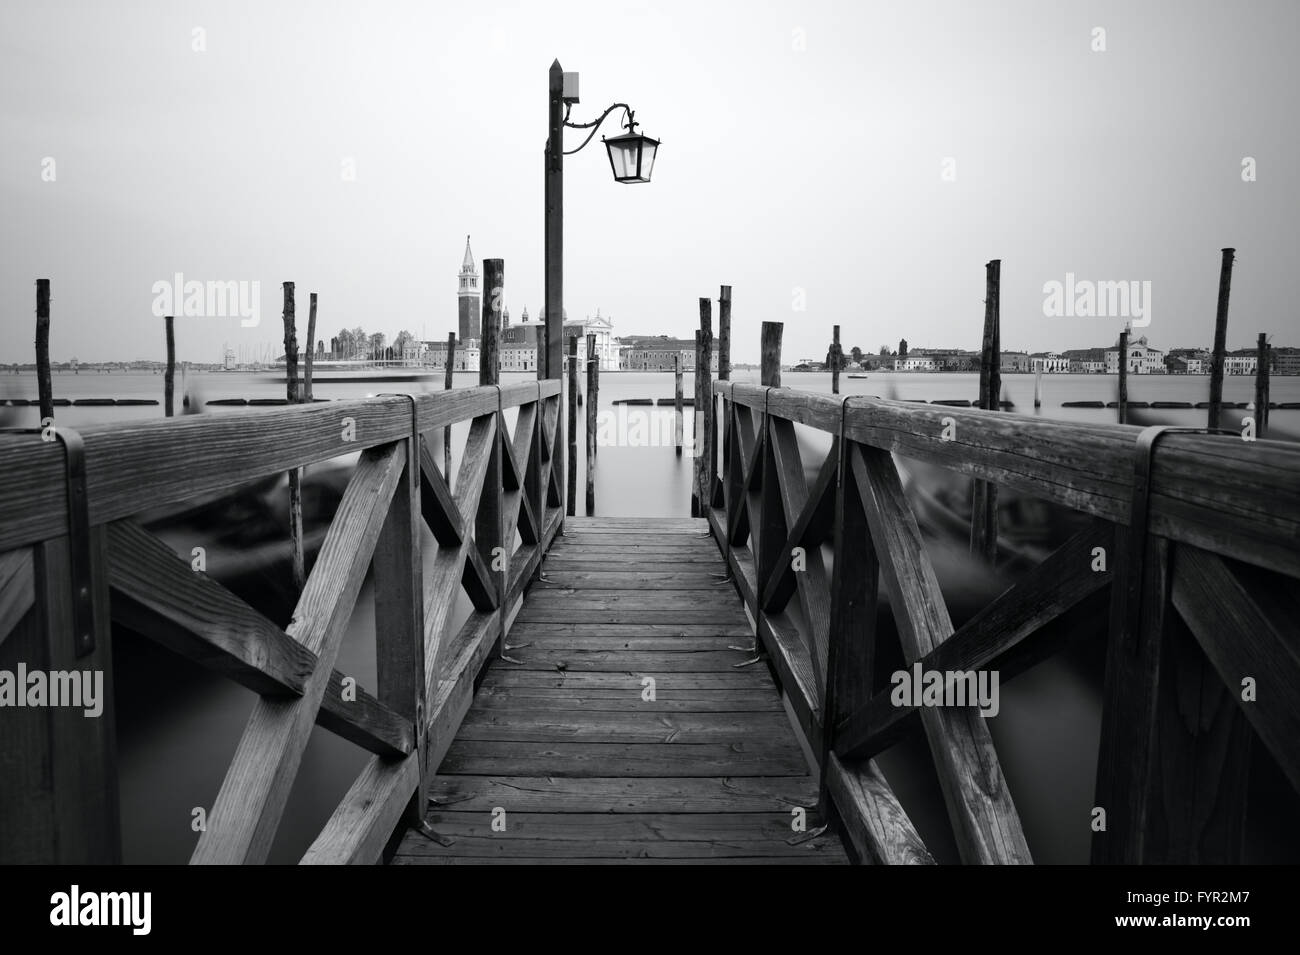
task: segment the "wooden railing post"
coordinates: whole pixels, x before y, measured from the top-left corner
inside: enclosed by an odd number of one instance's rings
[[[444,390],[451,390],[453,386],[454,369],[456,342],[456,332],[449,332],[444,379]],[[444,455],[444,478],[450,484],[452,477],[452,426],[449,424],[444,427],[443,433]]]
[[[1215,429],[1220,427],[1222,407],[1222,392],[1226,347],[1226,337],[1231,281],[1235,249],[1224,247],[1221,251],[1221,267],[1216,314],[1214,341],[1212,356],[1208,418],[1208,428]]]
[[[674,401],[675,413],[675,448],[677,457],[682,457],[684,426],[683,409],[683,375],[681,365],[681,355],[674,355],[675,397]]]
[[[495,414],[496,430],[475,522],[475,539],[479,553],[491,571],[497,600],[504,594],[508,571],[507,548],[504,538],[503,516],[504,512],[502,465],[503,444],[506,438],[503,415],[499,406]],[[499,355],[498,344],[503,306],[504,260],[498,259],[484,259],[484,294],[481,314],[480,385],[499,385]]]
[[[46,421],[53,419],[53,401],[49,346],[50,324],[50,279],[37,279],[37,316],[35,336],[35,344],[38,388],[41,422],[43,428]]]
[[[313,370],[316,347],[315,339],[318,297],[318,293],[312,291],[309,298],[310,303],[307,336],[307,347],[304,365],[304,373],[302,395],[302,400],[305,404],[314,402],[313,387]]]
[[[833,327],[833,336],[828,355],[832,378],[832,394],[838,395],[840,391],[841,354],[840,325],[836,324]]]
[[[751,529],[751,535],[756,541],[756,608],[759,618],[760,644],[762,631],[763,597],[785,542],[786,527],[775,458],[772,449],[772,430],[770,417],[765,411],[761,416],[759,439],[760,497],[758,526]],[[778,388],[781,384],[781,357],[783,322],[763,322],[761,332],[761,384],[765,387]]]
[[[719,302],[718,381],[730,381],[731,293],[731,285],[721,285]],[[719,401],[710,395],[710,404],[715,416],[714,436],[721,436],[723,479],[724,485],[719,488],[720,499],[726,507],[725,481],[730,464],[730,450],[729,430],[731,423],[730,415],[726,411],[725,400]]]
[[[577,465],[577,423],[578,363],[577,348],[578,340],[576,335],[569,338],[567,352],[567,380],[568,384],[567,405],[568,432],[567,437],[567,476],[565,510],[567,516],[575,516]]]
[[[700,328],[696,334],[696,358],[694,412],[695,429],[694,434],[696,457],[694,464],[694,478],[691,513],[693,517],[706,517],[712,498],[712,490],[716,472],[716,462],[713,456],[712,425],[712,395],[711,372],[712,341],[711,299],[699,298]]]
[[[174,316],[165,316],[165,326],[166,362],[164,377],[164,411],[165,417],[172,417],[174,413],[174,390],[175,356]]]
[[[588,517],[595,514],[595,484],[597,461],[597,428],[599,377],[599,358],[596,353],[596,335],[589,332],[586,336],[587,360],[586,426],[586,509]]]
[[[301,485],[303,473],[302,468],[292,468],[288,473],[289,505],[289,525],[291,542],[293,582],[296,594],[302,593],[306,580],[305,558],[303,544],[303,518]],[[286,281],[283,285],[283,322],[286,370],[286,387],[287,399],[290,404],[298,403],[300,394],[297,385],[298,355],[295,318],[295,283]]]
[[[1128,341],[1130,332],[1127,328],[1119,334],[1118,398],[1117,403],[1117,423],[1122,424],[1127,423],[1127,409]]]
[[[1255,386],[1255,434],[1258,439],[1266,438],[1269,415],[1269,378],[1270,374],[1269,361],[1270,348],[1265,333],[1259,333],[1257,344],[1257,364]]]
[[[979,404],[982,409],[995,411],[1000,409],[1001,380],[1000,375],[1000,260],[995,259],[986,264],[986,305],[981,363]],[[996,563],[998,548],[997,485],[976,478],[972,485],[972,495],[970,552],[991,564]]]
[[[879,567],[860,493],[849,469],[850,446],[841,445],[837,435],[836,444],[838,470],[833,533],[834,560],[830,586],[830,622],[827,670],[823,709],[823,745],[820,757],[822,811],[825,816],[829,808],[827,773],[834,746],[835,728],[842,719],[855,712],[871,699],[874,686],[874,659],[879,573]]]
[[[407,825],[418,826],[424,816],[429,781],[435,768],[428,764],[423,569],[421,546],[421,490],[420,467],[422,438],[413,431],[412,437],[405,440],[406,458],[402,480],[393,496],[372,557],[376,651],[377,694],[380,701],[414,724],[420,784],[402,816]]]

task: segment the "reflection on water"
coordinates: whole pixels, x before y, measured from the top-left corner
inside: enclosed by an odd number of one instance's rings
[[[210,809],[248,717],[254,694],[117,627],[114,631],[124,849],[128,862],[183,862],[197,841],[191,826],[195,807]],[[1036,862],[1086,862],[1099,735],[1106,602],[1101,594],[1068,619],[1068,649],[1001,686],[1001,713],[988,724]],[[1078,515],[1003,491],[999,503],[1004,542],[1024,560],[1009,560],[997,573],[970,560],[966,552],[969,482],[938,468],[900,459],[904,482],[920,524],[954,625],[958,627],[1081,525]],[[287,482],[279,476],[248,486],[238,493],[142,516],[180,554],[204,546],[210,573],[277,624],[287,625],[294,605],[287,563]],[[597,481],[599,515],[688,516],[692,459],[661,444],[633,446],[602,441]],[[308,745],[271,860],[293,863],[314,837],[369,756],[319,728]],[[926,742],[920,736],[892,748],[878,760],[936,858],[956,862],[957,856]],[[1257,861],[1294,861],[1300,857],[1300,839],[1290,823],[1300,806],[1261,744],[1253,747],[1247,858]],[[977,390],[976,375],[873,374],[867,379],[842,379],[844,392],[910,400],[971,399]],[[1100,376],[1045,376],[1043,417],[1094,423],[1114,421],[1114,411],[1059,407],[1062,401],[1114,400],[1115,380]],[[353,456],[306,469],[304,492],[309,551],[317,547],[344,487]],[[335,667],[375,690],[373,606],[368,582],[359,599]],[[161,375],[55,375],[55,394],[67,397],[161,397]],[[285,386],[270,375],[189,375],[191,410],[214,398],[281,396]],[[602,375],[601,406],[628,398],[672,398],[671,374],[628,373]],[[1143,377],[1130,379],[1130,398],[1146,401],[1204,401],[1208,378]],[[67,426],[160,417],[161,408],[56,408],[56,418]],[[879,612],[878,688],[903,664],[886,592]],[[796,430],[810,483],[830,445],[830,436],[800,427]],[[352,398],[404,389],[400,384],[316,384],[317,397]],[[1003,395],[1019,413],[1033,414],[1033,376],[1007,375]],[[1205,411],[1145,411],[1138,422],[1203,426]],[[0,397],[36,397],[31,376],[0,376]],[[786,373],[785,386],[829,393],[829,375]],[[1277,411],[1272,418],[1273,437],[1290,437],[1300,429],[1300,412]],[[1300,378],[1275,378],[1271,390],[1274,401],[1300,401]],[[1252,378],[1227,378],[1224,400],[1248,402],[1253,396]],[[4,426],[35,426],[36,408],[0,409]],[[245,415],[255,427],[256,410],[214,407],[206,413]],[[468,425],[453,429],[453,474]],[[459,626],[471,609],[462,595],[453,623]],[[638,412],[671,419],[671,408],[637,408]],[[456,387],[476,385],[475,376],[461,374]],[[755,381],[756,372],[736,372],[736,380]],[[1227,412],[1228,428],[1247,412]],[[426,555],[437,546],[426,533]],[[505,374],[503,384],[528,377]],[[688,374],[684,393],[694,394]]]

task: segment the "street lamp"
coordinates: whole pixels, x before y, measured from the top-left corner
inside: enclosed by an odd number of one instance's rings
[[[603,137],[615,181],[622,183],[649,182],[660,141],[636,132],[635,112],[625,103],[616,103],[605,110],[600,117],[590,123],[574,123],[569,120],[570,107],[579,102],[577,72],[565,73],[557,60],[550,66],[548,93],[548,137],[545,154],[545,343],[539,343],[538,378],[560,378],[562,373],[563,301],[563,157],[580,151],[592,140],[605,119],[616,110],[623,109],[625,133],[609,138]],[[562,148],[564,127],[592,130],[578,147],[567,151]]]

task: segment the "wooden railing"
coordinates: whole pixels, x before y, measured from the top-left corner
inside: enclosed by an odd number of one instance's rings
[[[722,382],[713,387],[721,398],[722,474],[712,487],[711,527],[804,733],[822,757],[824,805],[834,810],[861,859],[887,863],[931,861],[929,853],[872,757],[919,728],[928,741],[960,856],[967,863],[1029,863],[1030,852],[985,721],[973,707],[894,706],[875,665],[879,582],[884,581],[907,668],[920,661],[924,671],[998,670],[1002,683],[1063,647],[1065,628],[1046,625],[1066,615],[1090,612],[1109,590],[1108,646],[1095,803],[1091,818],[1093,862],[1237,862],[1241,857],[1250,738],[1257,735],[1293,786],[1300,790],[1300,605],[1294,580],[1300,573],[1300,445],[1214,434],[1057,422],[1003,413]],[[958,629],[954,626],[894,461],[895,454],[1082,513],[1089,520],[1043,562]],[[796,424],[831,435],[831,450],[809,485],[801,458]],[[821,549],[829,540],[834,560],[828,571]]]
[[[103,672],[109,702],[97,720],[70,708],[0,711],[0,794],[4,795],[0,861],[114,862],[120,859],[110,622],[118,622],[255,691],[259,695],[191,858],[202,863],[262,862],[267,858],[313,726],[318,724],[374,754],[302,860],[310,863],[377,862],[397,826],[422,819],[427,784],[470,704],[475,677],[511,626],[523,593],[563,518],[558,473],[558,380],[139,423],[41,435],[0,434],[0,668]],[[355,452],[360,456],[287,628],[281,629],[139,525],[138,513]],[[377,685],[373,695],[334,669],[340,645],[368,567],[374,579]],[[440,471],[422,436],[459,422],[470,422],[456,481]],[[456,595],[462,586],[475,608],[464,625],[449,633]],[[424,521],[438,543],[424,565],[419,524]],[[76,477],[77,446],[84,456],[84,481]],[[512,435],[503,412],[518,408]]]

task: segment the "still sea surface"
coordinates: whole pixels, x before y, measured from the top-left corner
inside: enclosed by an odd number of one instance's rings
[[[194,809],[210,810],[249,714],[254,694],[121,628],[114,628],[114,649],[124,855],[128,863],[186,862],[196,842]],[[1079,864],[1088,860],[1100,718],[1104,605],[1087,608],[1067,650],[1001,686],[1001,711],[989,725],[1035,861]],[[284,484],[251,488],[236,505],[196,518],[144,514],[152,530],[187,557],[194,545],[208,548],[208,571],[281,626],[289,623],[293,600],[288,578]],[[688,516],[692,458],[676,456],[670,444],[615,442],[600,445],[595,496],[599,515]],[[305,753],[271,856],[272,862],[297,862],[369,757],[355,746],[317,728]],[[1294,824],[1300,803],[1256,740],[1253,750],[1247,838],[1248,860],[1258,862],[1300,861],[1300,837]],[[927,844],[940,861],[958,860],[938,785],[923,738],[897,745],[878,760]],[[957,626],[1017,579],[1014,572],[993,572],[968,562],[964,542],[930,521],[922,510],[920,518],[946,601]],[[1089,423],[1114,422],[1115,410],[1064,408],[1062,402],[1116,399],[1114,376],[1044,375],[1041,408],[1033,408],[1034,376],[1003,375],[1003,399],[1014,403],[1014,413]],[[253,429],[260,409],[203,406],[215,398],[284,396],[285,385],[270,373],[177,373],[177,406],[187,393],[191,412],[246,416]],[[866,379],[841,378],[842,392],[908,400],[973,399],[979,387],[974,374],[872,373]],[[162,398],[162,375],[90,372],[55,374],[54,395],[60,398]],[[373,691],[375,686],[373,603],[368,582],[358,600],[336,667]],[[354,456],[306,469],[307,534],[323,532]],[[602,373],[598,404],[608,414],[619,399],[672,398],[672,374]],[[1205,401],[1208,396],[1208,377],[1134,376],[1129,381],[1130,401]],[[56,407],[56,420],[70,427],[159,419],[160,407]],[[318,383],[317,398],[352,399],[400,391],[441,390],[441,383]],[[905,477],[950,500],[961,500],[967,483],[900,460]],[[1206,411],[1165,409],[1131,411],[1131,422],[1204,426]],[[829,446],[829,436],[799,428],[805,466],[812,474]],[[0,374],[0,400],[38,396],[32,375]],[[1300,411],[1274,410],[1270,438],[1300,439]],[[829,394],[830,374],[785,372],[783,385]],[[1273,402],[1300,402],[1300,377],[1276,377],[1270,387]],[[1228,377],[1223,385],[1225,402],[1252,401],[1253,377]],[[0,407],[0,427],[34,427],[38,409]],[[647,433],[671,435],[671,409],[631,408],[628,415],[653,413]],[[1246,410],[1225,411],[1224,427],[1237,427]],[[733,380],[757,383],[757,371],[736,370]],[[476,374],[457,374],[455,387],[476,386]],[[453,623],[458,625],[471,609],[462,595]],[[453,451],[464,443],[465,424],[453,434]],[[531,375],[505,373],[503,383],[531,380]],[[881,629],[890,640],[888,610],[882,608]],[[684,394],[693,396],[693,376],[685,375]]]

